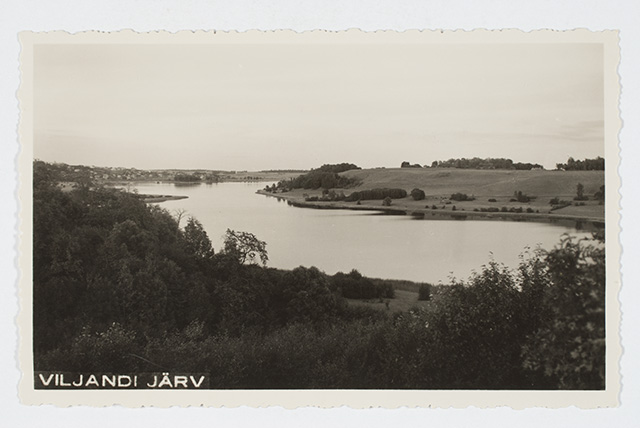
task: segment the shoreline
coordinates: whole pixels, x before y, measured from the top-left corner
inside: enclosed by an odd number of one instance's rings
[[[582,226],[586,223],[591,225],[595,228],[603,228],[605,223],[604,218],[563,214],[537,213],[487,212],[475,211],[460,209],[455,211],[437,210],[426,208],[414,208],[398,206],[394,207],[376,206],[371,203],[381,203],[377,200],[367,201],[362,201],[362,205],[356,205],[350,202],[322,201],[305,201],[301,196],[290,195],[279,193],[275,194],[261,189],[255,193],[262,195],[286,200],[289,205],[300,208],[345,210],[378,212],[382,215],[406,215],[418,220],[476,220],[499,221],[526,221],[548,223],[573,222]]]

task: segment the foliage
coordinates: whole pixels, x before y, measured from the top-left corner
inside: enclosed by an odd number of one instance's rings
[[[606,186],[602,185],[597,192],[594,193],[594,199],[598,200],[599,201],[604,201],[605,199],[605,187]]]
[[[401,168],[421,168],[423,167],[419,164],[411,164],[411,163],[407,161],[403,161],[401,164]]]
[[[423,301],[427,301],[431,299],[431,284],[421,284],[418,293],[418,300]]]
[[[259,259],[266,263],[266,245],[251,234],[228,230],[229,245],[214,255],[207,236],[198,221],[190,218],[183,230],[168,212],[143,202],[131,194],[117,190],[83,186],[64,192],[57,186],[58,172],[42,162],[34,165],[33,326],[34,368],[38,370],[101,372],[175,371],[208,373],[213,388],[553,389],[603,389],[605,380],[605,258],[603,242],[564,240],[552,252],[535,251],[523,257],[519,268],[513,272],[492,261],[467,281],[419,288],[418,298],[430,298],[421,308],[397,313],[350,305],[342,296],[358,298],[393,298],[393,284],[366,278],[356,271],[328,276],[314,267],[279,270],[246,261]]]
[[[268,260],[268,255],[266,249],[266,242],[259,240],[254,234],[247,232],[240,232],[227,229],[224,241],[224,250],[225,254],[230,256],[235,259],[241,264],[248,262],[252,263],[256,262],[256,258],[259,258],[262,264],[265,266]]]
[[[317,170],[324,172],[330,172],[338,174],[346,171],[353,170],[357,170],[362,169],[355,164],[349,163],[341,163],[339,164],[324,164]]]
[[[519,190],[514,192],[514,198],[512,201],[523,203],[527,203],[536,198],[527,195],[520,191]]]
[[[331,279],[332,288],[338,290],[343,297],[355,299],[388,298],[394,298],[395,293],[392,285],[384,282],[375,284],[371,279],[362,276],[356,269],[347,274],[340,272],[336,273]]]
[[[572,171],[581,170],[579,171],[592,170],[599,170],[603,171],[605,168],[605,160],[601,157],[597,157],[593,159],[576,160],[570,156],[565,164],[561,163],[556,164],[556,169],[561,170]]]
[[[326,164],[317,169],[313,169],[307,173],[292,179],[280,181],[269,189],[265,189],[274,192],[280,189],[295,189],[299,188],[308,189],[317,189],[321,188],[325,189],[350,187],[355,185],[359,182],[355,179],[339,175],[342,172],[355,169],[361,169],[357,166],[349,163],[342,163],[340,164]]]
[[[514,163],[511,159],[501,158],[488,158],[482,159],[475,157],[471,159],[464,158],[456,159],[450,159],[446,161],[434,161],[431,167],[468,169],[495,169],[520,170],[543,169],[542,165],[529,163]]]
[[[548,283],[540,304],[541,312],[539,327],[523,347],[524,367],[535,373],[539,383],[546,386],[567,389],[603,389],[605,384],[605,268],[604,245],[586,245],[566,237],[558,246],[547,255],[546,260],[548,267]]]
[[[210,258],[215,254],[209,238],[201,223],[193,217],[189,217],[184,229],[184,237],[189,251],[197,257],[206,259]]]
[[[422,200],[424,200],[426,196],[424,191],[420,189],[416,188],[414,188],[411,192],[410,194],[413,199],[417,201]]]
[[[456,201],[471,201],[475,200],[475,197],[474,196],[470,196],[466,194],[462,193],[455,193],[451,195],[449,199]]]
[[[357,191],[353,192],[344,200],[349,201],[372,200],[382,200],[388,197],[394,199],[404,198],[407,196],[407,192],[403,189],[395,188],[374,188],[376,189]]]
[[[382,204],[384,206],[391,206],[392,202],[392,199],[388,196],[384,198]]]
[[[584,194],[584,186],[582,183],[578,183],[576,187],[576,197],[572,198],[576,201],[585,201],[589,199],[589,197]]]

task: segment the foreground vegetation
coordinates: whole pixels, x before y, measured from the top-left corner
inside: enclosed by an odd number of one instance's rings
[[[492,262],[469,280],[422,291],[423,300],[412,309],[396,312],[350,304],[345,297],[366,295],[372,298],[392,299],[396,296],[390,284],[367,279],[355,272],[330,276],[315,268],[300,267],[290,271],[268,268],[267,244],[248,233],[228,231],[224,248],[215,250],[199,222],[191,217],[184,226],[167,212],[125,192],[85,184],[63,193],[53,169],[43,162],[34,163],[34,278],[33,289],[35,370],[118,372],[126,373],[163,371],[209,373],[211,388],[335,388],[506,389],[604,389],[604,299],[605,287],[604,248],[598,241],[577,243],[567,237],[553,251],[528,254],[515,272]]]

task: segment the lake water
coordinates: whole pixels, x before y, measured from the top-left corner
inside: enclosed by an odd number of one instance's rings
[[[186,195],[189,199],[161,202],[160,206],[170,211],[182,209],[202,223],[210,238],[216,252],[222,248],[223,236],[227,229],[254,233],[260,240],[266,241],[269,258],[268,266],[289,269],[299,266],[315,266],[330,275],[338,271],[347,272],[355,268],[366,276],[390,279],[403,279],[446,284],[451,276],[466,280],[472,272],[493,259],[510,267],[517,267],[520,255],[528,247],[550,249],[559,242],[561,235],[567,232],[580,237],[588,235],[571,227],[548,223],[476,220],[416,220],[408,216],[381,215],[377,213],[345,210],[323,210],[291,207],[286,201],[254,193],[268,183],[231,183],[186,185],[140,183],[135,186],[141,194]]]

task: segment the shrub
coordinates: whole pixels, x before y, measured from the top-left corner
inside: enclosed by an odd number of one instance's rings
[[[602,185],[597,192],[594,193],[594,198],[599,201],[604,201],[605,197],[605,187],[606,186]]]
[[[535,199],[532,197],[527,195],[520,191],[515,191],[514,194],[515,200],[511,199],[512,202],[516,202],[525,203],[529,202],[533,199]]]
[[[497,200],[493,198],[491,198],[487,200],[489,201],[487,202],[497,202]]]
[[[384,206],[391,206],[392,202],[392,199],[388,196],[384,198],[382,204]]]
[[[395,292],[392,284],[384,282],[375,284],[372,280],[361,275],[356,269],[347,274],[340,272],[336,273],[331,279],[332,288],[340,291],[341,295],[346,298],[357,299],[390,298],[395,298]]]
[[[431,284],[421,284],[418,291],[418,300],[421,301],[427,301],[431,299]]]
[[[475,197],[471,196],[469,196],[466,194],[458,192],[451,195],[449,199],[456,201],[471,201],[475,200]]]
[[[417,201],[420,200],[424,200],[426,196],[424,191],[420,189],[416,188],[414,188],[411,192],[410,194],[413,199]]]
[[[578,183],[577,188],[577,196],[573,198],[576,201],[585,201],[589,199],[588,196],[584,195],[584,186],[582,183]]]

